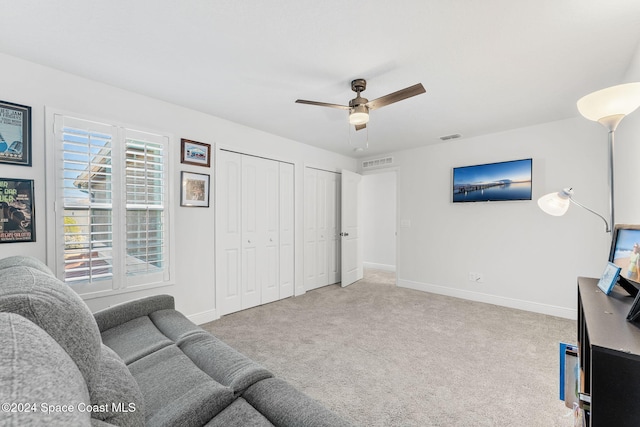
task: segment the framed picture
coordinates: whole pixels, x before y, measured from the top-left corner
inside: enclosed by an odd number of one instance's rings
[[[206,174],[201,174],[182,171],[181,174],[181,206],[192,207],[209,207],[210,176]]]
[[[615,285],[617,281],[621,268],[610,262],[606,266],[604,271],[597,285],[600,290],[608,296]]]
[[[452,203],[499,201],[532,200],[532,159],[523,159],[511,161],[453,168]]]
[[[20,179],[0,178],[0,243],[29,242],[35,242],[34,181],[26,179]]]
[[[31,107],[0,101],[0,163],[6,163],[25,166],[31,166]]]
[[[186,139],[181,139],[181,163],[209,167],[211,162],[211,145]]]

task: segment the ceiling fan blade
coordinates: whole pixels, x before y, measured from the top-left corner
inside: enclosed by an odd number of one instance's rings
[[[377,109],[387,105],[421,94],[426,92],[426,91],[422,84],[418,82],[418,84],[400,90],[376,99],[371,101],[367,102],[366,106],[371,110]]]
[[[341,109],[348,110],[351,108],[348,106],[341,105],[328,103],[312,101],[298,99],[294,102],[298,103],[312,105]]]
[[[366,124],[363,124],[359,125],[355,125],[355,130],[358,131],[366,128]]]

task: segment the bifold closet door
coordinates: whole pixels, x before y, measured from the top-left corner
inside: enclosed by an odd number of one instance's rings
[[[317,169],[305,168],[304,183],[304,280],[304,285],[306,291],[317,288],[318,265],[317,258],[318,258],[317,241],[317,173]]]
[[[280,203],[279,227],[280,255],[280,266],[279,275],[280,279],[279,288],[279,299],[286,298],[294,295],[294,261],[295,257],[294,246],[294,218],[295,214],[294,195],[294,168],[293,164],[279,162],[279,169],[280,176],[279,183],[280,193],[279,197]]]
[[[251,156],[244,156],[242,160],[242,260],[242,309],[255,306],[278,299],[279,269],[279,209],[278,162]]]
[[[218,156],[218,169],[217,178],[218,200],[220,205],[217,209],[216,228],[216,236],[218,243],[216,269],[217,305],[221,315],[228,314],[242,309],[241,288],[241,241],[242,237],[241,220],[241,209],[242,155],[236,153],[220,150]]]
[[[316,264],[316,287],[325,286],[329,284],[329,267],[328,260],[330,251],[329,244],[330,239],[329,232],[328,192],[329,189],[330,173],[318,170],[316,173]]]
[[[294,295],[294,169],[292,164],[220,150],[218,159],[220,203],[217,212],[217,230],[219,242],[217,260],[217,284],[221,315],[267,303]]]

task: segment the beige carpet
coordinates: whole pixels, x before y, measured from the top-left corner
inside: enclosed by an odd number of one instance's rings
[[[558,398],[558,341],[575,342],[575,321],[395,287],[393,274],[370,269],[362,280],[346,288],[333,285],[308,292],[304,295],[228,315],[204,326],[207,330],[355,424],[362,426],[573,426],[570,412]]]

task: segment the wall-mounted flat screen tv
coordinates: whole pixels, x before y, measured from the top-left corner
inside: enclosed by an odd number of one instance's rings
[[[519,200],[532,200],[532,159],[522,159],[518,160],[453,168],[453,195],[452,199],[454,203],[465,202],[504,201]]]
[[[640,225],[616,224],[613,231],[612,238],[612,242],[609,257],[609,261],[621,268],[619,281],[620,285],[632,295],[636,295],[640,286]]]

